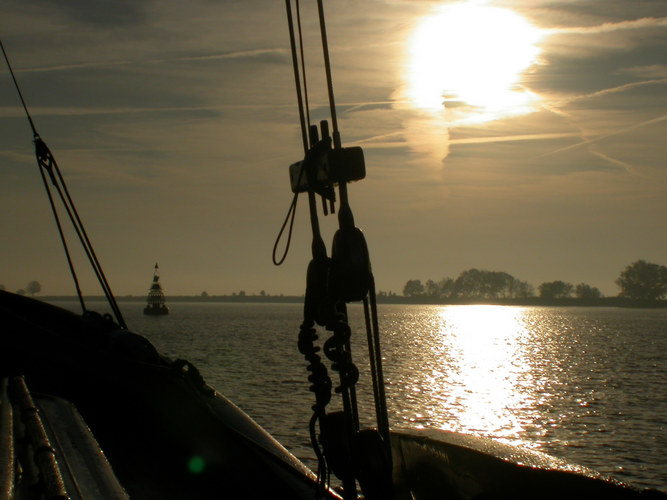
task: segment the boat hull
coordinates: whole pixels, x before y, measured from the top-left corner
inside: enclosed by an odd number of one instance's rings
[[[145,315],[165,315],[169,314],[169,309],[165,306],[146,306],[143,311]]]
[[[118,328],[98,315],[79,316],[48,304],[0,291],[0,309],[5,325],[0,336],[0,376],[23,375],[30,390],[63,398],[75,405],[105,454],[118,479],[132,499],[199,499],[232,497],[243,491],[243,498],[313,498],[316,486],[315,475],[235,405],[206,385],[194,366],[183,360],[171,361],[161,356],[145,338]],[[326,498],[339,498],[333,494],[328,494]]]
[[[418,500],[442,499],[461,500],[469,499],[530,500],[534,499],[559,500],[570,498],[589,498],[611,500],[640,499],[667,499],[664,493],[653,490],[640,490],[605,476],[598,472],[545,454],[499,443],[486,438],[437,430],[392,432],[394,498]]]

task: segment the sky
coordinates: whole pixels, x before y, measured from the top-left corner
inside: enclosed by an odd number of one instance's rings
[[[614,281],[626,266],[639,259],[667,266],[667,3],[662,0],[518,0],[471,2],[377,0],[324,2],[338,121],[343,145],[363,147],[367,177],[348,186],[355,222],[367,238],[377,290],[401,294],[407,280],[440,280],[473,268],[504,272],[534,285],[557,280],[598,287],[606,296],[619,293]],[[255,0],[98,0],[90,1],[4,0],[0,33],[37,129],[58,163],[112,289],[117,296],[146,294],[157,261],[166,295],[257,293],[299,295],[304,292],[311,237],[306,198],[300,195],[290,250],[282,267],[272,265],[272,248],[292,199],[287,168],[303,155],[284,1]],[[34,157],[32,134],[6,67],[1,67],[0,82],[0,284],[12,292],[39,280],[43,295],[73,295],[75,291]],[[315,0],[302,1],[301,10],[311,122],[330,119]],[[81,254],[73,252],[84,294],[102,294]],[[330,249],[337,219],[320,215],[324,239]]]

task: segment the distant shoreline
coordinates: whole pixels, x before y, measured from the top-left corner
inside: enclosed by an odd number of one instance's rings
[[[591,299],[566,298],[556,299],[549,299],[537,297],[504,299],[456,299],[438,300],[425,297],[387,296],[377,296],[377,302],[381,304],[430,305],[499,305],[522,306],[583,307],[617,307],[640,308],[667,308],[667,300],[653,301],[641,301],[618,297],[607,297]],[[179,302],[210,303],[303,303],[304,296],[272,295],[238,295],[198,296],[166,296],[166,304]],[[77,296],[36,296],[35,298],[45,301],[79,301]],[[146,296],[127,296],[115,296],[119,302],[146,302]],[[87,296],[85,300],[102,301],[106,300],[104,296]]]

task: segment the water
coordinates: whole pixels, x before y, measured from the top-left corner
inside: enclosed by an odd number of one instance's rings
[[[545,308],[537,307],[380,305],[380,324],[390,421],[393,428],[436,428],[476,434],[542,451],[591,468],[639,486],[667,490],[667,392],[664,387],[667,371],[667,310],[641,310],[610,308]],[[131,329],[148,337],[163,354],[187,359],[199,368],[207,382],[242,408],[306,464],[315,467],[306,429],[314,396],[308,392],[306,363],[295,347],[303,306],[295,304],[170,303],[171,315],[164,317],[143,316],[141,303],[120,303]],[[350,309],[354,361],[363,370],[358,387],[364,422],[370,425],[373,414],[368,375],[362,308],[353,304]]]

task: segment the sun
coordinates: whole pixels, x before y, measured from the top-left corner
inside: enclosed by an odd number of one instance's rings
[[[408,69],[408,97],[415,107],[431,110],[454,109],[458,107],[474,108],[489,115],[506,112],[527,105],[533,96],[519,86],[522,73],[535,63],[540,51],[537,44],[541,36],[540,30],[530,24],[527,20],[511,10],[466,2],[446,5],[427,17],[418,25],[411,40]]]

